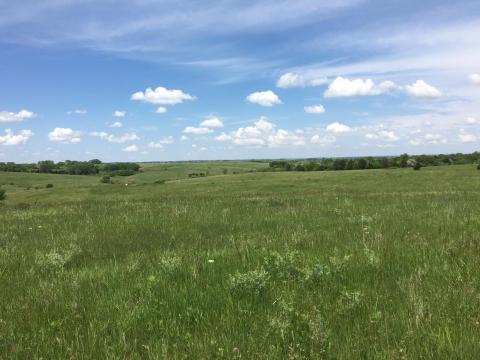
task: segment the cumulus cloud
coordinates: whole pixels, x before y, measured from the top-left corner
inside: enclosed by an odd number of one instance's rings
[[[246,97],[246,100],[251,103],[256,104],[267,107],[270,107],[277,104],[281,104],[282,102],[278,96],[273,92],[269,90],[268,91],[258,92],[251,93],[251,94]]]
[[[125,117],[126,113],[126,111],[118,111],[118,110],[114,112],[113,115],[115,117]]]
[[[352,129],[348,126],[344,124],[342,124],[338,122],[335,122],[330,124],[326,127],[326,131],[333,133],[346,133],[351,131]]]
[[[309,114],[321,114],[326,112],[325,107],[322,105],[315,105],[313,106],[308,106],[304,107],[304,111]]]
[[[153,148],[163,148],[163,145],[167,145],[175,143],[174,142],[174,140],[172,136],[170,136],[156,142],[150,142],[148,145],[148,147]]]
[[[16,122],[20,122],[34,117],[37,115],[32,112],[27,110],[22,110],[18,112],[17,113],[5,111],[0,111],[0,123]]]
[[[118,136],[104,132],[91,132],[90,135],[113,143],[124,143],[124,142],[137,140],[140,138],[134,132],[130,133],[126,133],[122,135]]]
[[[310,142],[314,144],[325,145],[333,143],[336,141],[336,137],[330,134],[327,134],[323,136],[316,134],[311,137]]]
[[[209,118],[200,123],[201,128],[202,127],[213,128],[220,128],[224,127],[224,126],[223,122],[219,119],[215,117],[213,118]]]
[[[469,75],[470,80],[475,84],[480,85],[480,74],[476,73]]]
[[[464,129],[460,129],[459,134],[458,132],[458,137],[461,142],[465,143],[470,142],[474,142],[478,140],[477,136],[471,133],[466,132]]]
[[[76,110],[67,111],[67,114],[70,115],[84,115],[88,114],[88,111],[84,109],[74,109]]]
[[[395,84],[390,81],[385,81],[377,85],[370,79],[355,79],[351,80],[343,77],[337,77],[329,86],[323,95],[326,97],[344,97],[367,96],[374,96],[386,93],[395,88]]]
[[[73,144],[78,143],[81,141],[80,136],[81,136],[81,132],[80,131],[76,131],[70,128],[56,128],[48,134],[48,136],[49,140],[66,144]]]
[[[229,133],[223,133],[215,138],[218,141],[230,141],[237,145],[266,146],[275,147],[285,145],[305,145],[305,140],[301,135],[296,133],[281,129],[275,130],[276,126],[265,118],[263,117],[254,122],[253,126],[241,127],[236,130]]]
[[[34,134],[31,130],[22,130],[17,134],[16,134],[10,129],[6,129],[4,135],[0,135],[0,145],[8,146],[12,146],[21,144],[25,144]]]
[[[144,92],[140,91],[135,93],[131,95],[131,100],[154,104],[159,105],[174,105],[182,103],[185,101],[189,101],[197,99],[195,97],[180,90],[170,90],[164,87],[160,87],[155,88],[157,89],[147,88]]]
[[[199,127],[187,126],[183,131],[184,133],[188,133],[198,135],[206,134],[214,131],[207,127]]]
[[[187,136],[183,135],[180,137],[180,141],[184,142],[189,140],[189,138]]]
[[[140,150],[138,146],[134,145],[129,145],[131,146],[128,146],[122,149],[122,151],[127,152],[138,152]]]
[[[119,121],[118,121],[111,123],[109,126],[109,127],[114,128],[119,128],[123,127],[123,123]]]
[[[277,83],[277,87],[282,88],[300,87],[319,86],[327,83],[328,79],[324,77],[316,77],[310,78],[306,76],[296,73],[290,72],[285,74],[284,74],[278,79]]]
[[[154,148],[156,149],[163,148],[163,145],[158,142],[157,143],[153,142],[150,142],[148,145],[149,148]]]
[[[368,133],[364,136],[368,139],[373,140],[379,139],[377,140],[388,141],[396,141],[400,139],[400,138],[394,131],[384,130],[380,130],[380,131],[373,133]]]
[[[441,96],[442,95],[440,91],[438,89],[422,80],[418,80],[414,83],[406,86],[406,92],[410,95],[419,98],[437,98]]]
[[[155,112],[158,114],[162,114],[167,112],[167,109],[164,107],[161,106],[157,108]]]

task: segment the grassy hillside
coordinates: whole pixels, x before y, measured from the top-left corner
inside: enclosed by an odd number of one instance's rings
[[[114,184],[101,184],[98,176],[82,176],[0,173],[0,181],[9,196],[0,206],[0,354],[6,358],[189,358],[297,359],[342,358],[474,358],[480,351],[480,257],[480,173],[473,165],[427,168],[417,171],[402,169],[337,172],[248,172],[268,165],[252,162],[146,164],[142,173],[126,178],[114,177]],[[189,179],[189,173],[209,170],[209,177]]]

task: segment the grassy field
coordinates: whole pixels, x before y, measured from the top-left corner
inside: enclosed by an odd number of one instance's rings
[[[0,173],[0,183],[9,196],[0,206],[0,358],[35,359],[354,359],[359,358],[400,359],[475,359],[480,351],[480,173],[473,165],[428,168],[330,172],[248,172],[268,165],[254,162],[221,162],[217,163],[146,164],[142,173],[126,178],[114,178],[114,184],[101,184],[98,176],[82,176]],[[192,171],[208,171],[208,177],[188,179]]]

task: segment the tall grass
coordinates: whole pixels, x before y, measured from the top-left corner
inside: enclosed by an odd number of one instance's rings
[[[101,184],[97,178],[70,184],[70,176],[44,179],[56,185],[53,189],[26,190],[18,184],[38,181],[34,174],[8,174],[11,191],[0,213],[0,358],[166,358],[320,359],[325,358],[475,358],[480,351],[480,291],[479,286],[480,197],[478,172],[470,166],[414,170],[358,171],[335,173],[261,173],[219,176],[154,184],[147,171],[141,175],[151,183],[137,179],[131,187]]]

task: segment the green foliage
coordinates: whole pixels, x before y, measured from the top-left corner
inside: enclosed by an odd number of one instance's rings
[[[109,184],[111,183],[111,179],[110,176],[106,175],[104,176],[102,176],[100,180],[101,183]]]
[[[48,184],[47,183],[45,187],[48,188],[52,188],[55,186],[53,184],[49,183]]]
[[[422,166],[421,166],[420,162],[415,162],[414,166],[413,164],[413,169],[416,170],[420,170]]]
[[[6,198],[6,190],[1,188],[0,189],[0,201],[5,200]]]
[[[126,169],[121,169],[119,170],[110,171],[109,174],[109,175],[113,177],[116,176],[131,176],[135,174],[135,172],[134,170]]]
[[[243,273],[238,272],[235,274],[230,276],[229,282],[230,290],[234,296],[257,296],[262,295],[266,291],[268,283],[269,277],[268,273],[265,270],[261,269],[259,270],[254,270]]]
[[[428,155],[409,156],[408,154],[403,154],[397,157],[379,157],[357,158],[325,158],[318,160],[299,161],[297,160],[274,160],[269,163],[269,169],[272,171],[278,170],[291,171],[319,171],[330,170],[339,171],[344,170],[385,169],[393,167],[398,167],[402,168],[409,167],[413,167],[418,163],[424,166],[459,165],[480,162],[480,152],[475,152],[470,154]]]

